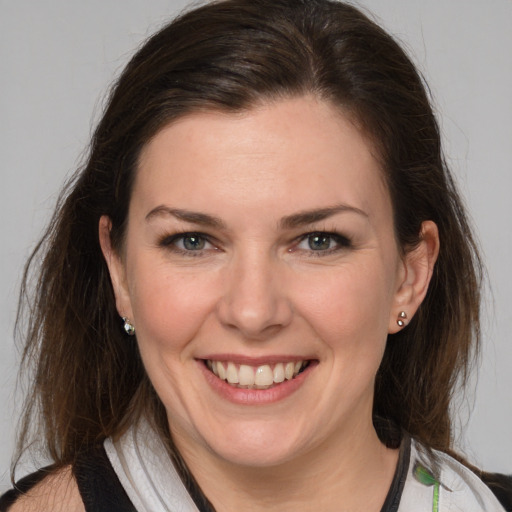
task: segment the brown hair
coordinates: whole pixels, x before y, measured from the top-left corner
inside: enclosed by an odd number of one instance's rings
[[[31,424],[39,422],[45,448],[59,466],[73,462],[77,454],[109,436],[119,436],[137,415],[145,413],[165,430],[165,412],[145,374],[135,343],[125,336],[116,309],[109,274],[98,242],[98,221],[105,214],[112,220],[111,240],[116,251],[122,247],[131,190],[140,151],[162,126],[190,112],[201,110],[242,111],[262,102],[309,93],[329,102],[354,120],[374,145],[387,180],[393,204],[397,239],[404,252],[418,244],[421,222],[431,219],[438,225],[441,249],[427,297],[407,328],[390,337],[376,381],[374,415],[391,421],[432,448],[450,451],[452,446],[449,405],[456,386],[465,382],[479,336],[479,311],[481,263],[458,195],[442,156],[439,131],[422,79],[401,47],[383,30],[354,7],[330,0],[227,0],[208,4],[182,15],[149,39],[133,57],[114,86],[104,113],[92,139],[88,160],[66,189],[46,233],[27,264],[18,319],[20,329],[26,312],[24,362],[34,366],[35,376],[21,431],[20,450],[28,444]]]

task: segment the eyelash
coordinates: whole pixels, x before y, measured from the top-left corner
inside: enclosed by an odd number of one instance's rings
[[[298,238],[297,242],[291,250],[292,251],[298,250],[302,251],[303,250],[307,253],[309,257],[320,257],[327,256],[340,251],[352,248],[352,241],[347,237],[336,232],[322,231],[315,231],[303,235]],[[335,246],[325,249],[315,250],[310,248],[302,249],[298,247],[301,243],[315,238],[316,237],[322,239],[327,239],[335,244]]]
[[[309,257],[320,257],[330,255],[339,251],[352,248],[352,241],[347,237],[336,232],[322,231],[315,231],[304,234],[295,239],[293,246],[288,252],[302,251],[308,254]],[[178,247],[177,242],[182,241],[183,244],[186,239],[191,239],[195,238],[206,244],[211,244],[214,250],[218,250],[210,237],[201,232],[191,232],[185,231],[162,237],[157,245],[171,250],[176,253],[191,257],[199,257],[203,255],[205,251],[213,250],[209,248],[196,250],[183,248]],[[322,239],[327,239],[335,244],[335,246],[317,250],[309,248],[300,249],[299,245],[304,242],[315,237]]]
[[[212,249],[202,249],[194,250],[177,247],[177,241],[183,241],[186,239],[196,238],[206,243],[211,244],[214,248],[215,251],[217,249],[211,240],[211,238],[204,234],[199,232],[187,232],[179,232],[169,236],[165,236],[160,240],[158,245],[171,250],[177,253],[192,257],[197,257],[203,255],[204,251]]]

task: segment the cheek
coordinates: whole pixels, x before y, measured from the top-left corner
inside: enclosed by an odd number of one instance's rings
[[[301,297],[299,309],[321,339],[325,341],[332,351],[344,350],[347,357],[381,357],[386,342],[389,318],[393,297],[391,281],[382,276],[390,275],[383,272],[381,266],[369,266],[361,268],[361,266],[329,272],[324,280],[303,281],[295,296]]]
[[[215,301],[215,274],[196,276],[191,272],[180,273],[175,270],[171,272],[164,265],[160,268],[139,263],[132,274],[134,278],[130,293],[134,318],[140,344],[144,345],[150,343],[152,347],[158,347],[158,351],[169,352],[180,350],[192,340],[197,332],[207,320],[213,308]]]

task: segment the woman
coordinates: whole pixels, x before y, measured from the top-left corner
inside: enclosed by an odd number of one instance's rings
[[[22,430],[20,448],[27,446],[33,419],[40,413],[46,449],[56,464],[28,478],[2,500],[12,510],[237,510],[241,509],[406,511],[417,510],[504,510],[506,481],[497,486],[453,453],[449,404],[458,379],[464,380],[478,342],[480,260],[458,196],[442,157],[438,128],[421,80],[406,55],[386,33],[351,6],[326,0],[229,0],[206,5],[183,15],[152,37],[136,54],[119,79],[94,136],[87,165],[72,182],[35,257],[44,252],[27,338],[25,361],[35,363],[36,376]]]

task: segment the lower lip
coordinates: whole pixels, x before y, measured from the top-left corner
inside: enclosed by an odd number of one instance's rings
[[[314,368],[319,363],[311,361],[306,369],[291,380],[287,380],[268,389],[249,389],[233,387],[225,381],[220,379],[208,369],[201,359],[198,362],[206,380],[214,391],[223,398],[233,403],[244,405],[263,405],[278,402],[290,396],[302,386]]]

